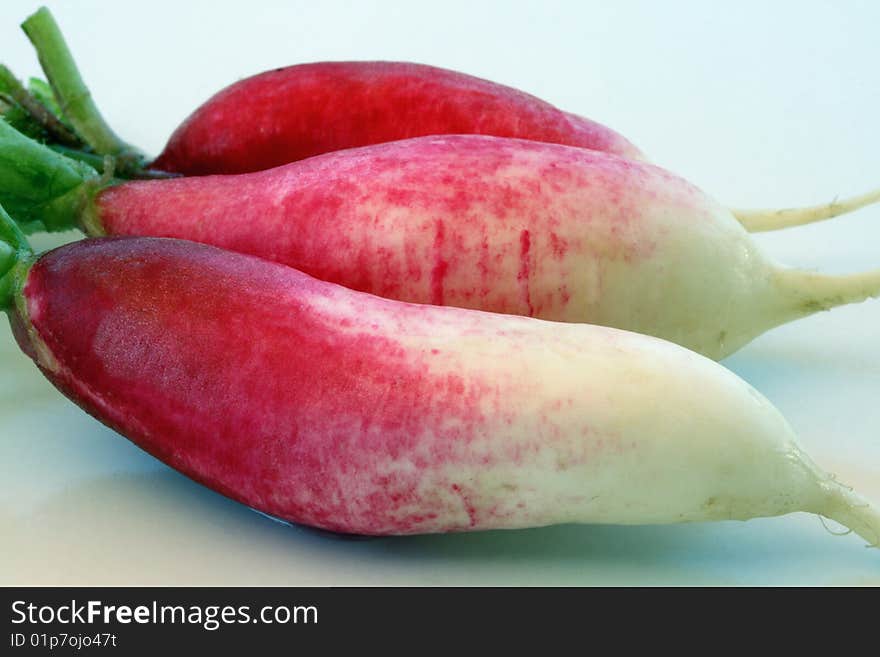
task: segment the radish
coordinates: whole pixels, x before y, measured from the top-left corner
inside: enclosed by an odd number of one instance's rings
[[[66,117],[95,153],[117,157],[116,172],[127,177],[157,177],[160,171],[190,175],[254,172],[327,152],[420,136],[440,134],[482,134],[526,139],[600,150],[632,159],[644,159],[644,155],[625,138],[603,125],[558,109],[535,97],[512,88],[450,70],[407,62],[321,62],[276,69],[236,82],[209,99],[178,128],[149,170],[143,170],[144,156],[112,131],[96,107],[51,12],[42,7],[21,25],[33,43]],[[772,230],[831,218],[880,201],[880,191],[812,208],[776,210],[732,210],[748,230]]]
[[[880,513],[819,468],[803,453],[785,419],[765,398],[725,368],[671,343],[619,330],[391,301],[320,281],[286,266],[196,243],[159,238],[115,238],[77,242],[34,258],[11,222],[4,226],[0,294],[21,347],[67,397],[150,453],[196,481],[268,515],[330,531],[371,535],[404,534],[528,527],[570,522],[636,524],[741,519],[807,511],[839,521],[876,547],[880,542]]]
[[[90,235],[142,235],[190,239],[282,262],[324,280],[403,301],[456,306],[570,322],[599,324],[663,337],[719,360],[771,327],[822,310],[880,295],[880,270],[836,277],[772,265],[732,215],[685,181],[653,165],[603,153],[559,145],[475,135],[425,137],[335,152],[257,173],[130,182],[105,187],[86,166],[63,157],[0,127],[0,199],[18,219],[42,221],[50,230],[80,226]]]
[[[620,134],[591,120],[561,110],[533,96],[505,86],[450,70],[416,63],[372,61],[310,63],[272,70],[238,81],[215,95],[193,112],[175,132],[151,166],[160,170],[193,175],[258,171],[327,152],[426,135],[445,134],[480,134],[528,139],[600,150],[639,160],[643,154]]]

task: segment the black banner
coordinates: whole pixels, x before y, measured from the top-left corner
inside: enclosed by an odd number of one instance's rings
[[[273,649],[310,654],[313,649],[332,656],[353,649],[397,653],[439,649],[461,651],[478,639],[491,645],[495,650],[579,646],[586,652],[604,645],[624,649],[646,644],[654,652],[662,647],[679,649],[702,636],[724,637],[724,643],[780,631],[778,614],[768,611],[784,602],[792,612],[796,607],[803,627],[820,608],[823,627],[832,628],[830,609],[809,604],[809,597],[797,593],[749,589],[726,590],[492,588],[53,588],[1,588],[4,632],[0,640],[0,655],[56,654],[121,655],[204,654],[210,650],[259,655]],[[799,598],[803,604],[791,606]]]

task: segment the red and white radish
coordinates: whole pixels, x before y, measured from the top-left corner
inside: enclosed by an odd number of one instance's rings
[[[381,535],[528,527],[570,522],[632,524],[741,519],[807,511],[838,520],[876,547],[880,541],[880,515],[862,499],[820,469],[803,453],[784,418],[760,394],[725,368],[671,343],[619,330],[392,301],[319,281],[288,267],[196,243],[154,238],[119,238],[76,242],[33,259],[7,228],[0,289],[19,343],[61,392],[162,461],[220,493],[281,519],[339,532]]]
[[[258,173],[127,182],[104,188],[84,168],[13,133],[20,150],[0,147],[0,199],[26,213],[19,198],[29,196],[26,205],[47,192],[27,178],[13,180],[13,173],[31,176],[37,170],[60,186],[28,215],[58,229],[78,224],[90,235],[144,235],[190,239],[278,261],[330,282],[404,301],[456,306],[570,322],[599,324],[663,337],[717,359],[726,356],[769,328],[818,311],[880,294],[880,270],[842,277],[782,268],[770,262],[731,214],[692,185],[654,165],[574,147],[483,136],[424,137],[332,153]]]

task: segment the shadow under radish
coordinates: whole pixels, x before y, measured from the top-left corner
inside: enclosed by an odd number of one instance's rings
[[[652,526],[597,526],[571,525],[529,529],[340,541],[304,528],[284,526],[206,489],[167,469],[152,473],[97,477],[55,494],[29,513],[16,514],[14,509],[0,509],[0,516],[15,539],[4,546],[2,581],[6,584],[109,585],[425,585],[664,585],[880,583],[880,562],[873,551],[861,550],[858,538],[827,536],[818,520],[802,514],[790,518],[706,525]]]

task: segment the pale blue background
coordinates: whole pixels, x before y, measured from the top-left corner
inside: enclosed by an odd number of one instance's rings
[[[208,95],[241,76],[287,64],[326,59],[402,59],[446,66],[512,85],[619,129],[653,158],[732,206],[774,206],[818,203],[880,186],[880,38],[880,5],[872,2],[405,2],[278,2],[84,1],[50,2],[100,106],[120,135],[156,154],[173,128]],[[17,349],[4,322],[0,329],[0,583],[439,584],[880,584],[880,554],[853,536],[831,537],[813,515],[710,525],[645,528],[580,527],[344,543],[278,525],[192,483],[151,459],[64,400]],[[768,333],[725,363],[760,389],[786,414],[817,461],[880,503],[880,301],[829,312]],[[824,224],[758,238],[782,262],[831,271],[856,271],[880,266],[880,206]],[[36,60],[17,24],[39,5],[19,0],[5,0],[0,7],[1,59],[22,76],[38,73]],[[41,247],[59,243],[59,238],[40,238]]]

